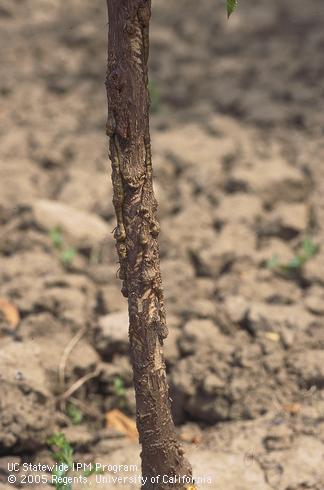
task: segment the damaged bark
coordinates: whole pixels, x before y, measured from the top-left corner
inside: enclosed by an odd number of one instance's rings
[[[150,134],[149,129],[148,60],[149,48],[149,24],[151,13],[151,0],[107,0],[109,24],[108,47],[108,66],[106,82],[108,105],[107,134],[110,139],[110,157],[112,165],[113,200],[117,221],[117,225],[114,233],[120,266],[119,276],[122,281],[122,294],[128,298],[130,347],[133,368],[137,410],[137,423],[142,451],[142,476],[148,479],[144,489],[181,490],[194,487],[182,482],[174,483],[162,482],[162,475],[166,475],[165,480],[175,477],[192,476],[191,468],[177,439],[170,409],[170,402],[162,346],[167,334],[158,245],[159,224],[156,216],[157,204],[153,190]],[[158,484],[152,480],[160,474]]]

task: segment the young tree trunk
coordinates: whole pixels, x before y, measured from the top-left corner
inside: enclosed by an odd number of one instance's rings
[[[157,203],[153,192],[149,116],[148,73],[147,65],[149,48],[149,24],[151,12],[151,0],[107,0],[109,24],[108,49],[108,66],[106,82],[108,102],[107,134],[110,138],[110,157],[112,164],[113,200],[117,221],[115,236],[120,265],[120,277],[123,281],[122,292],[128,299],[130,324],[129,329],[130,346],[133,367],[137,409],[137,423],[142,449],[142,477],[149,479],[143,488],[148,490],[165,489],[182,490],[189,487],[187,483],[162,483],[162,475],[191,477],[191,469],[177,440],[170,410],[170,405],[162,347],[167,334],[160,269],[158,241],[159,227],[156,215]],[[154,478],[160,475],[159,483],[154,483]]]

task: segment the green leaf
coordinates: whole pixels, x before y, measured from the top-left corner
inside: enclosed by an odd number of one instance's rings
[[[272,258],[267,261],[267,268],[272,269],[276,269],[280,264],[278,257],[275,255],[273,255]]]
[[[238,0],[227,0],[227,11],[228,19],[230,16],[234,11],[238,5]]]
[[[63,244],[63,237],[60,229],[58,228],[54,228],[49,231],[49,235],[51,239],[53,246],[57,249],[61,249],[61,248]]]
[[[59,463],[64,463],[71,469],[73,462],[73,450],[70,444],[66,439],[65,435],[62,433],[55,433],[46,441],[50,446],[54,446],[54,448],[58,450],[52,453],[53,458]]]
[[[290,259],[286,265],[286,268],[289,269],[300,269],[302,266],[304,262],[302,257],[298,255],[297,255]]]
[[[115,377],[113,381],[113,385],[114,391],[117,396],[122,397],[126,395],[126,391],[123,379],[122,380],[119,376]]]
[[[76,251],[75,249],[71,247],[72,248],[68,248],[62,252],[60,258],[64,266],[67,266],[71,264],[76,255]]]
[[[73,403],[69,403],[67,406],[67,414],[68,416],[71,420],[74,425],[77,425],[81,423],[83,419],[83,415],[79,408],[74,405]]]
[[[311,238],[305,238],[303,241],[302,246],[304,253],[307,259],[312,257],[317,254],[317,253],[319,249],[318,245],[313,242]]]

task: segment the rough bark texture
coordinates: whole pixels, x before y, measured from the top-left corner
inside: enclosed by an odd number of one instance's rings
[[[191,475],[191,469],[177,440],[171,416],[169,396],[162,350],[163,340],[167,334],[160,269],[158,241],[159,227],[156,215],[157,203],[153,192],[151,150],[149,128],[149,106],[147,65],[149,46],[149,25],[151,10],[151,0],[107,0],[109,22],[107,87],[108,107],[107,133],[110,138],[110,156],[112,164],[113,199],[117,220],[115,236],[120,265],[120,277],[123,282],[122,292],[128,299],[130,323],[129,332],[137,408],[137,422],[142,448],[142,476],[149,478],[144,489],[182,489],[189,487],[183,483],[161,483],[162,475],[175,476]],[[161,474],[160,483],[151,483],[151,479]]]

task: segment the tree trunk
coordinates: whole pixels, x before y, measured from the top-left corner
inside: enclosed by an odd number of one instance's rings
[[[137,423],[142,449],[142,477],[148,481],[143,487],[147,490],[170,489],[182,490],[190,487],[191,469],[177,440],[170,410],[170,403],[162,347],[167,334],[159,259],[158,237],[159,227],[156,215],[157,205],[153,190],[150,136],[149,131],[149,105],[147,65],[149,46],[149,24],[151,12],[151,0],[107,0],[109,24],[108,49],[108,66],[106,82],[108,102],[107,134],[110,138],[110,157],[112,165],[113,199],[117,221],[114,235],[120,264],[120,277],[123,282],[122,293],[128,300],[130,324],[129,329],[130,347],[134,376],[137,410]],[[187,476],[185,482],[163,482],[162,475],[165,480],[175,476]]]

